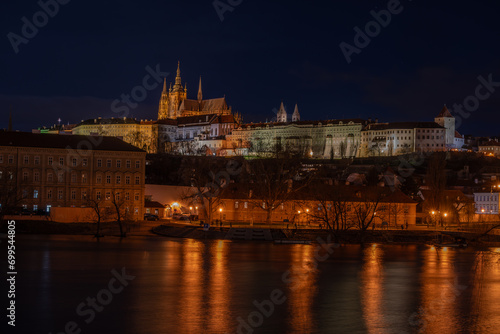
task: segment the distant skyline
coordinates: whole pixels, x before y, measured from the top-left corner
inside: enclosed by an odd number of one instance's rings
[[[14,129],[26,131],[44,125],[76,123],[89,118],[124,116],[113,112],[112,102],[143,84],[147,66],[170,73],[166,82],[174,81],[177,60],[181,62],[182,82],[187,84],[189,98],[196,98],[199,77],[202,76],[204,98],[226,97],[233,110],[242,114],[244,122],[263,122],[273,118],[282,100],[291,114],[297,102],[302,120],[353,118],[378,118],[380,122],[413,121],[433,121],[444,105],[456,116],[455,104],[469,103],[469,110],[462,111],[459,133],[479,135],[498,135],[500,96],[499,31],[497,20],[500,4],[489,1],[465,2],[439,1],[362,1],[339,3],[328,1],[232,1],[236,6],[229,6],[227,1],[140,2],[132,1],[93,1],[41,0],[52,14],[28,39],[22,25],[44,19],[38,1],[2,2],[0,14],[2,38],[0,59],[3,64],[0,83],[0,128],[7,128],[9,111],[12,106]],[[162,83],[147,91],[147,95],[127,115],[140,119],[156,119]],[[16,45],[14,34],[25,39]],[[346,58],[346,49],[352,52]]]

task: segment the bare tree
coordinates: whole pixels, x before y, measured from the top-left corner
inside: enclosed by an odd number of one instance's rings
[[[109,212],[104,205],[104,200],[100,196],[96,195],[87,197],[86,206],[92,209],[93,214],[91,219],[96,222],[96,231],[95,235],[97,238],[103,236],[101,233],[101,222],[105,220],[109,216]]]
[[[13,214],[15,210],[19,207],[27,196],[26,191],[23,193],[18,185],[17,181],[18,176],[14,169],[10,168],[2,167],[0,170],[0,220],[2,220],[5,215]]]
[[[272,213],[282,204],[287,202],[296,194],[310,183],[314,174],[313,172],[304,173],[299,160],[291,158],[283,158],[279,159],[259,159],[249,162],[247,166],[250,176],[251,187],[255,194],[254,199],[249,201],[266,212],[266,223],[270,225],[272,218]]]
[[[368,187],[362,191],[358,190],[355,194],[356,198],[353,202],[354,222],[357,228],[362,232],[366,231],[372,224],[380,202],[382,198],[382,192],[378,187],[374,186],[372,187]]]
[[[120,233],[120,237],[126,237],[126,224],[130,216],[130,212],[127,206],[127,201],[125,201],[125,197],[123,195],[120,191],[113,191],[110,198],[113,209],[113,215],[119,227]]]

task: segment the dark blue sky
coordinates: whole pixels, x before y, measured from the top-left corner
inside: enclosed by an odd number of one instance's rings
[[[162,71],[171,73],[167,80],[174,80],[177,61],[181,61],[182,79],[188,86],[188,97],[196,98],[199,75],[203,77],[204,98],[213,98],[225,95],[233,110],[241,112],[245,122],[271,120],[282,99],[291,114],[295,103],[299,104],[302,119],[377,118],[381,121],[432,120],[446,103],[452,112],[454,103],[474,102],[479,75],[500,83],[500,30],[498,18],[500,6],[497,1],[445,1],[401,0],[398,14],[392,14],[391,21],[348,63],[339,46],[342,41],[354,45],[355,27],[362,29],[374,19],[369,11],[387,10],[388,1],[285,1],[244,0],[220,19],[211,1],[181,1],[73,0],[59,8],[59,12],[26,44],[20,44],[16,55],[8,36],[12,33],[22,36],[23,16],[33,23],[33,15],[41,9],[35,0],[4,0],[0,6],[1,43],[0,128],[6,128],[9,109],[12,105],[14,128],[24,131],[42,125],[52,125],[60,117],[64,123],[74,123],[86,118],[118,116],[112,111],[111,102],[143,82],[147,66],[154,67],[158,64]],[[459,132],[480,135],[499,135],[500,87],[490,87],[493,91],[463,119]],[[140,119],[155,119],[161,90],[159,85],[135,108],[131,109],[131,115]]]

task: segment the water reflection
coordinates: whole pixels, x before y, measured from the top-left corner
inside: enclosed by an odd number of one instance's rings
[[[257,308],[251,302],[265,300],[273,289],[280,289],[287,298],[253,333],[413,333],[421,329],[423,333],[496,333],[500,327],[498,304],[500,297],[500,250],[482,251],[472,249],[464,250],[408,246],[382,245],[366,247],[351,245],[339,248],[316,268],[314,257],[315,246],[295,245],[275,247],[265,244],[221,242],[217,241],[125,239],[119,243],[110,237],[98,245],[90,238],[80,237],[78,245],[71,237],[33,237],[21,236],[20,240],[19,265],[18,285],[23,292],[16,296],[19,306],[19,333],[60,332],[68,320],[74,319],[82,326],[83,332],[96,333],[235,333],[238,316],[244,319]],[[91,324],[85,325],[84,318],[75,316],[74,308],[88,296],[95,296],[110,281],[110,269],[124,267],[136,277]],[[291,269],[292,284],[283,282],[282,274]],[[412,313],[418,314],[416,318],[409,318]]]
[[[317,290],[316,280],[318,272],[316,268],[317,264],[314,258],[314,251],[315,247],[302,245],[294,245],[292,249],[291,266],[291,278],[294,282],[289,285],[289,325],[290,329],[289,333],[309,333],[314,332],[315,325],[313,311],[313,303]]]
[[[202,299],[204,295],[205,270],[203,264],[203,259],[202,255],[205,247],[205,244],[196,240],[188,239],[183,244],[181,257],[182,259],[182,266],[180,280],[176,283],[180,285],[179,312],[179,328],[183,328],[182,332],[191,333],[199,333],[203,332],[203,319],[199,316],[203,313],[202,304]]]
[[[498,332],[500,324],[498,320],[498,305],[500,298],[500,260],[499,253],[495,251],[493,252],[482,252],[475,255],[474,277],[472,281],[481,283],[472,285],[472,296],[471,298],[473,326],[475,332],[489,333]]]
[[[231,296],[230,292],[232,288],[229,278],[227,264],[228,254],[228,246],[226,242],[222,241],[219,241],[212,244],[210,248],[211,264],[212,265],[209,280],[209,294],[208,292],[209,303],[208,326],[211,332],[222,333],[229,332],[231,323],[230,310]]]
[[[454,265],[455,257],[457,254],[455,250],[451,250],[445,247],[441,248],[430,247],[423,251],[424,258],[421,276],[421,307],[419,310],[419,315],[420,325],[425,332],[432,333],[455,333],[458,331],[457,324],[457,307],[456,296],[454,287],[454,279],[457,275]]]
[[[380,332],[380,329],[386,328],[387,324],[385,319],[383,302],[384,296],[384,284],[383,259],[383,250],[375,244],[364,249],[363,254],[364,265],[362,270],[361,287],[361,293],[363,312],[363,316],[365,320],[366,326],[369,333],[375,333]]]

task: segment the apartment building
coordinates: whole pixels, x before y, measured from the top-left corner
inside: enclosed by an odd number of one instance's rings
[[[21,200],[18,204],[29,211],[42,210],[48,212],[55,207],[66,207],[77,208],[88,207],[90,198],[100,201],[103,207],[111,207],[111,200],[115,195],[119,201],[123,201],[124,208],[136,219],[142,219],[143,213],[145,174],[145,160],[146,152],[117,138],[109,137],[71,135],[68,136],[0,131],[0,177],[4,187],[16,189],[17,195]]]

